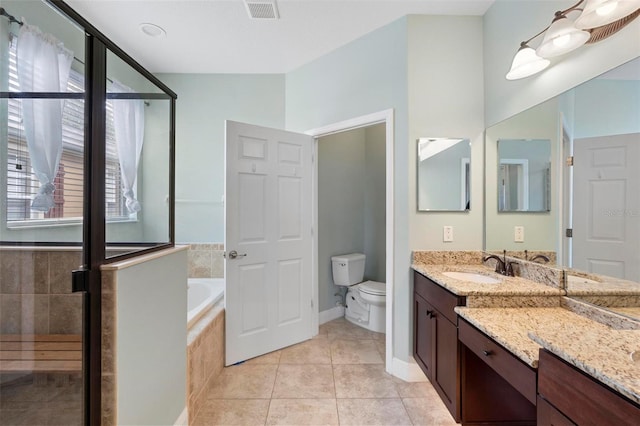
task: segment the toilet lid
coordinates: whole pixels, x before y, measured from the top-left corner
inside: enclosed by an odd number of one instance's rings
[[[386,284],[384,283],[372,281],[367,281],[359,284],[359,290],[362,292],[373,295],[386,295]]]

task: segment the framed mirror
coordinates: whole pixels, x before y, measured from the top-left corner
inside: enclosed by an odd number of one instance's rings
[[[471,209],[470,191],[471,167],[471,148],[469,139],[457,138],[419,138],[417,144],[417,185],[418,211],[466,211]]]
[[[503,212],[550,212],[551,164],[551,141],[546,139],[500,139],[498,143],[498,211]]]

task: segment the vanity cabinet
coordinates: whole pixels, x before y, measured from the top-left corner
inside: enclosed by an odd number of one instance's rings
[[[527,425],[536,425],[536,370],[523,362],[517,357],[465,320],[459,319],[459,338],[461,345],[461,420],[464,425],[481,424]]]
[[[622,396],[546,350],[542,349],[539,356],[538,377],[538,398],[544,403],[538,405],[538,426],[590,425],[637,426],[640,422],[640,406]]]
[[[465,304],[465,298],[455,295],[417,272],[414,272],[414,358],[432,384],[455,420],[460,422],[460,380],[459,369],[460,351],[457,333],[457,316],[453,308]]]

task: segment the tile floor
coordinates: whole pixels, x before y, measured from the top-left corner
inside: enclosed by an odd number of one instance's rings
[[[343,319],[338,319],[320,326],[320,334],[313,339],[248,361],[240,365],[225,368],[221,374],[210,386],[206,403],[190,424],[195,425],[417,425],[442,426],[456,425],[429,382],[407,383],[384,372],[384,336],[353,325]]]

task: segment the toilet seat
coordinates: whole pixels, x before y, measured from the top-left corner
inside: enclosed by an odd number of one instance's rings
[[[386,296],[386,284],[384,283],[373,281],[366,281],[357,285],[360,292],[376,296]]]

